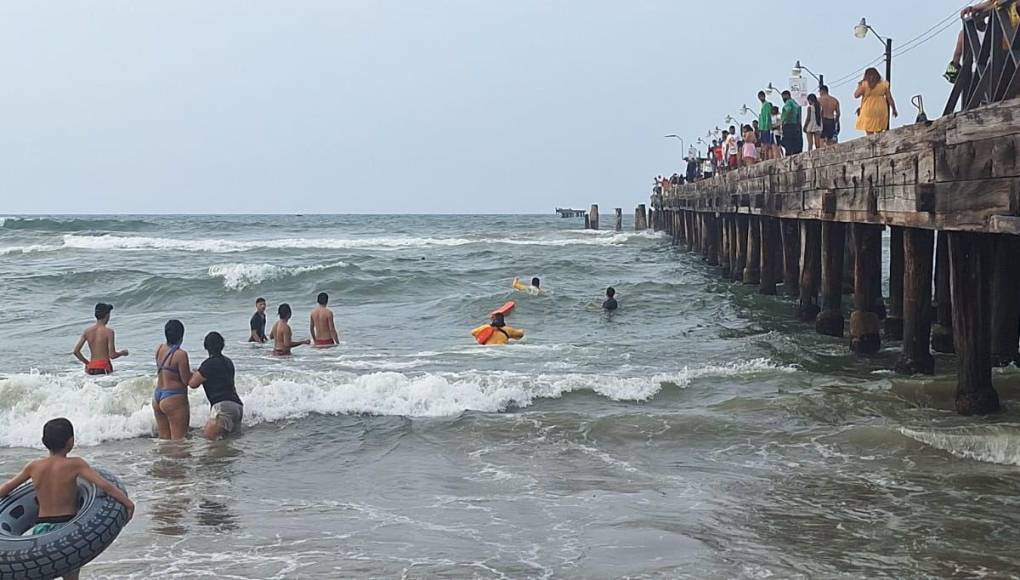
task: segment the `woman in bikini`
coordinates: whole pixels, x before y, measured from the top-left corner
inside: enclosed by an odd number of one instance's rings
[[[181,348],[184,335],[184,326],[179,320],[169,320],[165,326],[166,343],[159,346],[154,356],[157,364],[157,380],[152,405],[160,439],[182,439],[186,437],[189,428],[190,412],[187,383],[192,375],[188,353]]]

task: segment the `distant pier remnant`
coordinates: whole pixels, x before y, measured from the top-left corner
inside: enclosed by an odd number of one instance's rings
[[[623,228],[623,221],[622,208],[614,208],[615,218],[615,232],[621,232]]]
[[[645,204],[639,204],[635,210],[634,231],[642,231],[647,230],[648,226],[646,207]]]

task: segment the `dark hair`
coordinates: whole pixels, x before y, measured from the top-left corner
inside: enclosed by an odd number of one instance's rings
[[[292,314],[291,306],[287,303],[281,303],[278,308],[278,314],[281,319],[289,319]]]
[[[782,98],[786,99],[791,98],[792,98],[792,95],[790,91],[786,90],[781,93]]]
[[[809,104],[814,111],[814,115],[816,120],[816,123],[820,123],[822,119],[822,113],[819,101],[816,95],[812,93],[808,95],[807,100]]]
[[[67,418],[57,418],[47,421],[43,428],[43,432],[42,441],[45,447],[51,451],[60,451],[66,448],[67,444],[74,435],[74,431],[72,423]]]
[[[531,283],[533,287],[540,287],[540,279],[537,277],[533,277]]]
[[[778,114],[779,112],[779,107],[775,105],[773,105],[772,108],[772,114]]]
[[[612,298],[614,297],[616,292],[614,288],[613,287],[609,287],[608,289],[607,287],[606,293],[607,297]]]
[[[256,306],[257,305],[261,303],[266,303],[266,299],[263,297],[258,297],[255,302]]]
[[[491,327],[501,328],[505,326],[505,320],[503,314],[496,314],[492,316]]]
[[[758,96],[758,98],[763,99],[765,99],[767,95],[766,94],[764,91],[759,91]]]
[[[94,313],[97,320],[100,320],[108,316],[113,309],[112,305],[100,302],[95,305]]]
[[[172,345],[178,345],[182,344],[185,330],[182,322],[173,318],[165,324],[164,331],[167,344]]]
[[[325,306],[328,302],[328,294],[324,292],[322,292],[318,294],[317,299],[317,303]]]
[[[204,341],[204,348],[206,349],[210,356],[219,356],[221,355],[225,345],[225,341],[223,337],[220,333],[214,331],[206,334]]]
[[[872,67],[867,69],[864,74],[864,81],[868,82],[869,86],[873,89],[882,81],[881,75],[877,69]]]
[[[822,92],[827,93],[830,91],[829,90],[828,86],[823,84],[819,86],[819,91]]]

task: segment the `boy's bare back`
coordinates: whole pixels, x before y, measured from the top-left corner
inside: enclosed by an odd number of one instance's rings
[[[31,462],[25,469],[33,484],[39,506],[39,517],[54,517],[74,515],[78,510],[78,495],[77,478],[90,466],[82,459],[63,456],[52,456]]]
[[[91,360],[104,360],[114,358],[110,355],[113,351],[114,337],[114,331],[105,325],[97,323],[84,331],[83,336],[89,348]]]

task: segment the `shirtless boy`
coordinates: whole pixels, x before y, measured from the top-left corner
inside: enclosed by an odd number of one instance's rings
[[[128,356],[128,350],[117,351],[115,345],[115,333],[108,325],[113,306],[105,303],[100,303],[95,306],[95,317],[97,322],[83,332],[76,345],[73,352],[74,356],[85,365],[85,373],[91,375],[105,375],[113,372],[112,359]],[[83,347],[87,342],[90,352],[90,359],[86,359],[81,352]]]
[[[292,315],[291,307],[286,303],[282,303],[278,308],[279,319],[272,328],[270,333],[270,337],[274,342],[273,354],[276,356],[287,356],[291,355],[291,350],[296,347],[310,344],[311,340],[293,341],[292,336],[292,330],[289,324],[289,320]]]
[[[315,346],[319,347],[334,346],[339,344],[339,339],[335,324],[333,312],[327,307],[328,301],[328,295],[324,292],[318,294],[317,299],[317,305],[312,311],[310,317],[310,333]]]
[[[78,492],[77,479],[80,477],[92,483],[99,489],[126,507],[129,521],[133,515],[135,506],[125,493],[109,482],[93,469],[81,458],[69,458],[68,454],[74,446],[74,432],[72,423],[63,417],[48,421],[44,426],[42,442],[49,451],[48,457],[31,462],[18,474],[0,487],[0,498],[5,497],[24,482],[31,480],[35,491],[39,509],[32,535],[41,535],[63,527],[76,516],[78,509]],[[63,575],[64,580],[78,580],[79,569]]]

